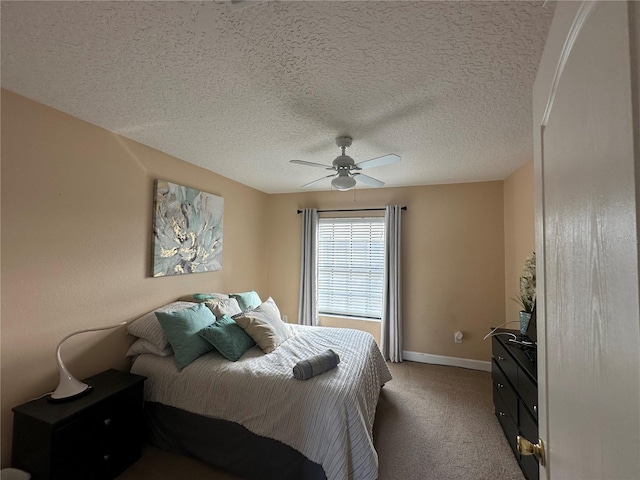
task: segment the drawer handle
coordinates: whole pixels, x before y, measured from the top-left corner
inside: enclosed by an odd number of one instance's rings
[[[111,455],[107,454],[103,456],[103,460],[106,462],[109,462],[111,459]]]
[[[107,418],[103,420],[104,425],[107,426],[111,425],[112,421],[112,419],[108,418]]]
[[[506,415],[504,412],[500,411],[499,414],[501,417],[505,417]]]
[[[500,356],[498,356],[498,360],[501,361],[505,361],[506,359],[504,357]]]
[[[536,413],[538,413],[537,410],[537,405],[534,405],[533,408],[534,413],[538,414]]]
[[[501,389],[504,388],[504,385],[500,383],[495,384],[497,385],[497,387]]]

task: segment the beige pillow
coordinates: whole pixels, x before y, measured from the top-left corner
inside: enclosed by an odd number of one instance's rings
[[[248,334],[265,353],[269,353],[275,350],[279,345],[292,336],[289,326],[281,320],[279,308],[270,296],[266,301],[256,308],[234,318],[235,322]]]
[[[243,313],[236,299],[234,298],[216,298],[211,300],[207,300],[203,303],[210,309],[217,318],[227,315],[230,317]]]

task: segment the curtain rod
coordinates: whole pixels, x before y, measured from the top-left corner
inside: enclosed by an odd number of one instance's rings
[[[364,208],[362,209],[336,209],[322,210],[318,210],[318,213],[341,212],[349,212],[372,211],[383,211],[386,209],[384,208]],[[402,205],[401,210],[407,210],[407,206],[403,206]],[[300,214],[304,211],[300,210],[297,210],[297,214]]]

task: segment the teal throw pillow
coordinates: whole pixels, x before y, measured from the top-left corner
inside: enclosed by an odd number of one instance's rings
[[[175,362],[180,371],[203,354],[213,350],[213,346],[198,335],[199,331],[215,322],[215,317],[209,308],[204,303],[199,303],[190,308],[175,311],[165,312],[155,312],[156,316],[170,344],[174,351]]]
[[[256,291],[245,292],[232,294],[228,295],[237,300],[240,307],[243,312],[256,308],[262,304],[262,302]]]
[[[200,336],[210,343],[221,353],[228,359],[235,362],[249,349],[255,345],[253,339],[234,321],[229,316],[224,315],[213,324],[202,329],[199,333]]]

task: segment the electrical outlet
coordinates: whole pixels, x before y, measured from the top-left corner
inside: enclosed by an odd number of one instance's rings
[[[288,323],[288,317],[287,315],[283,315],[282,318],[282,320],[286,323]]]
[[[458,331],[454,333],[454,343],[463,343],[463,333],[460,331]]]

